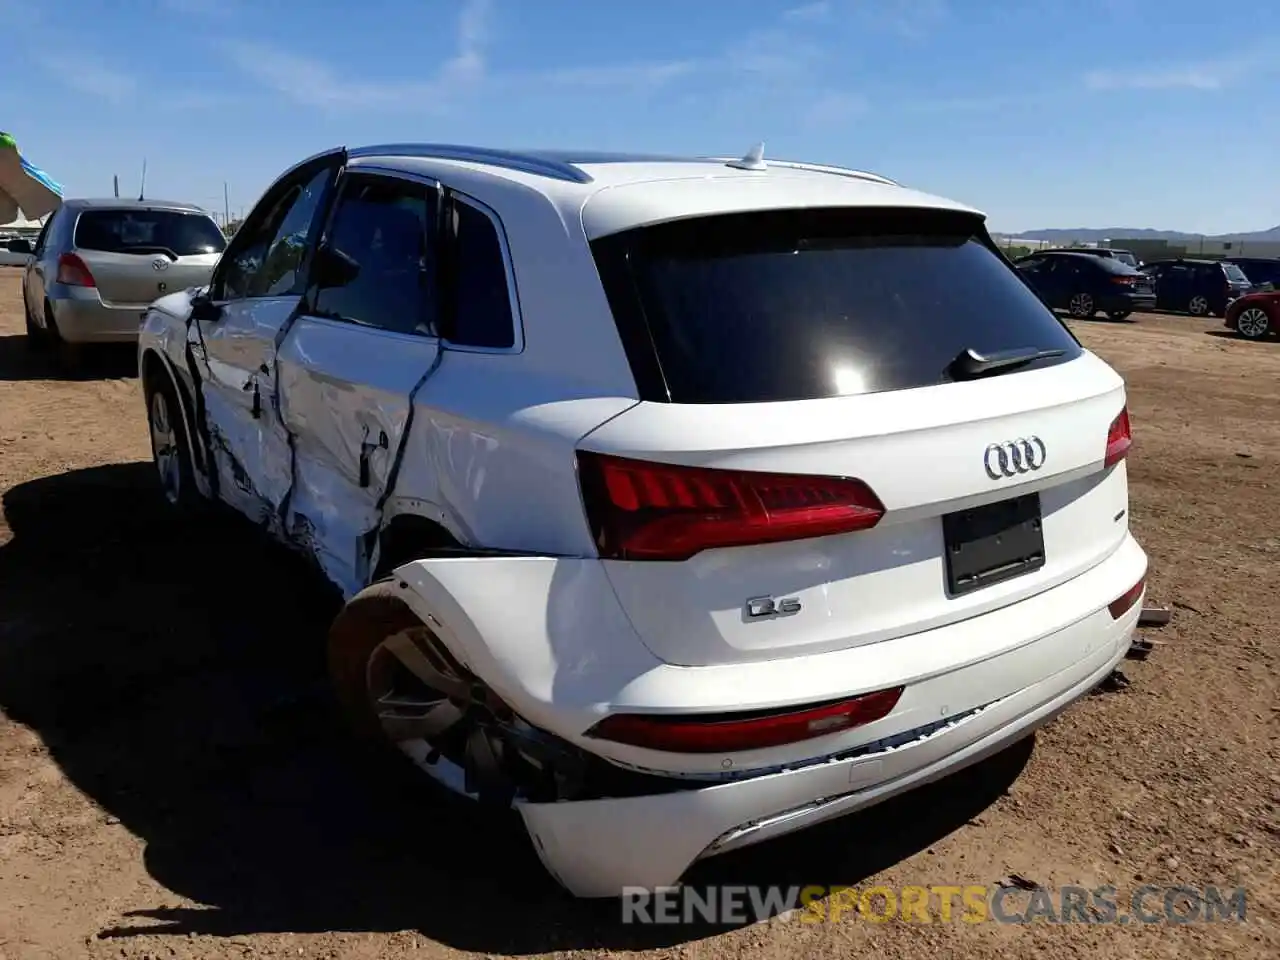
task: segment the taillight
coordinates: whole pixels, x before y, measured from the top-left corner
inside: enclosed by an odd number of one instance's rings
[[[96,282],[90,270],[81,258],[73,253],[65,253],[58,259],[57,270],[57,282],[66,285],[91,288],[96,287]]]
[[[1113,619],[1119,619],[1135,605],[1142,595],[1145,587],[1145,578],[1143,578],[1121,596],[1109,604],[1109,612]]]
[[[1119,285],[1130,286],[1136,283],[1138,279],[1137,277],[1121,275],[1123,276],[1114,276],[1111,278],[1112,282]]]
[[[1104,463],[1104,467],[1109,467],[1125,458],[1132,444],[1129,416],[1126,407],[1120,413],[1111,424],[1108,431]]]
[[[605,718],[587,732],[588,736],[652,750],[686,754],[729,753],[791,744],[868,724],[887,716],[897,704],[903,692],[902,686],[863,695],[850,699],[795,711],[713,716],[676,716],[617,714]]]
[[[608,559],[681,561],[707,549],[803,539],[864,530],[875,526],[884,514],[884,507],[873,491],[860,480],[834,477],[779,474],[671,465],[579,451],[579,475],[587,517],[601,557]]]

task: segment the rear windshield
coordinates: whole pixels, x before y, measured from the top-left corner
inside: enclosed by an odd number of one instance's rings
[[[1131,265],[1123,260],[1118,258],[1095,258],[1099,266],[1108,272],[1115,274],[1127,275],[1141,273],[1135,266]]]
[[[222,252],[226,239],[212,218],[203,213],[162,210],[116,210],[104,209],[82,211],[77,221],[73,243],[79,249],[105,252],[146,254],[167,253],[178,257]]]
[[[682,403],[737,403],[812,399],[906,389],[947,382],[950,362],[969,348],[981,353],[1030,348],[1063,351],[1062,355],[1020,368],[1026,370],[1074,359],[1081,351],[1078,342],[1002,257],[985,244],[982,220],[972,216],[933,211],[814,209],[698,218],[641,229],[596,241],[592,246],[643,398]]]
[[[1133,254],[1126,252],[1121,252],[1117,251],[1112,254],[1115,259],[1132,267],[1137,267],[1137,261]]]
[[[1225,263],[1222,265],[1227,278],[1232,281],[1241,282],[1249,282],[1245,274],[1236,264],[1230,263]]]

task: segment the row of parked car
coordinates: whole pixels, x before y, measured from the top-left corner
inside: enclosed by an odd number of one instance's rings
[[[1173,258],[1141,263],[1131,251],[1103,248],[1073,248],[1040,251],[1014,260],[1015,266],[1052,308],[1067,311],[1071,316],[1083,319],[1094,317],[1100,312],[1115,320],[1124,320],[1133,312],[1157,309],[1203,316],[1224,317],[1227,326],[1248,339],[1260,339],[1274,332],[1280,322],[1280,260],[1263,258],[1202,259]]]

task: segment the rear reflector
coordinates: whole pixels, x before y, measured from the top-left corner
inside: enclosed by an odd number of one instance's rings
[[[65,253],[59,258],[57,266],[57,282],[66,285],[90,288],[96,287],[96,282],[91,272],[85,263],[78,255],[71,253]]]
[[[587,516],[601,557],[608,559],[681,561],[708,549],[802,539],[859,531],[875,526],[884,514],[884,506],[870,488],[860,480],[834,477],[778,474],[682,466],[578,452],[579,475]]]
[[[1109,467],[1125,458],[1132,444],[1129,416],[1126,407],[1113,421],[1108,431],[1104,462],[1104,467]]]
[[[1145,587],[1145,577],[1113,602],[1109,604],[1109,611],[1113,619],[1118,619],[1130,610],[1138,601],[1142,595]]]
[[[887,716],[898,703],[904,688],[898,687],[862,695],[852,699],[787,713],[740,715],[720,715],[712,717],[618,714],[607,717],[586,733],[591,737],[664,752],[691,754],[728,753],[786,745],[866,725]]]

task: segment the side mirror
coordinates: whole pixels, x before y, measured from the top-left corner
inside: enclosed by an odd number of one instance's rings
[[[202,293],[192,299],[190,305],[192,319],[199,323],[206,324],[216,323],[221,317],[221,308],[212,301],[207,293]]]
[[[32,254],[32,249],[31,242],[24,238],[14,238],[8,241],[7,248],[9,252],[19,254]]]
[[[341,288],[353,282],[361,271],[359,263],[342,251],[327,244],[322,244],[316,251],[313,272],[315,285],[321,289]]]

